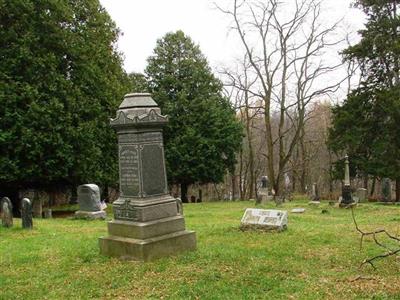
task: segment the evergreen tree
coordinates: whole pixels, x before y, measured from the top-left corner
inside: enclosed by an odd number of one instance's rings
[[[136,93],[143,93],[148,92],[149,89],[147,80],[144,74],[138,73],[131,73],[128,75],[129,79],[132,93],[133,92]]]
[[[124,93],[129,92],[129,82],[121,66],[121,58],[115,47],[119,33],[114,23],[97,0],[0,0],[0,121],[0,184],[2,188],[38,187],[48,189],[55,186],[75,185],[86,182],[95,182],[104,185],[115,184],[117,180],[116,140],[115,135],[109,125],[109,119],[113,116]]]
[[[235,153],[240,149],[241,143],[242,129],[228,100],[222,94],[222,84],[212,73],[205,58],[197,45],[181,31],[166,34],[166,35],[158,41],[153,55],[148,60],[148,65],[146,69],[150,90],[155,100],[161,108],[163,114],[169,115],[169,123],[164,132],[166,162],[169,182],[181,185],[181,195],[182,201],[187,201],[187,189],[190,184],[197,183],[221,182],[227,169],[233,168],[235,161]]]
[[[333,112],[333,125],[330,135],[330,147],[336,151],[348,151],[359,172],[365,175],[371,175],[383,177],[389,177],[398,181],[396,198],[399,199],[400,162],[400,135],[398,129],[400,118],[400,19],[399,11],[400,3],[395,0],[360,0],[355,3],[367,14],[368,20],[365,29],[360,31],[362,39],[359,43],[345,50],[344,55],[345,59],[358,62],[362,73],[362,80],[360,86],[349,94],[343,105],[336,107]]]

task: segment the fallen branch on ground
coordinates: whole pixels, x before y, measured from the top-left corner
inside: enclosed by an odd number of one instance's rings
[[[372,236],[373,240],[374,240],[375,244],[384,249],[386,252],[364,260],[361,264],[360,267],[364,266],[366,264],[370,264],[375,270],[374,260],[380,259],[392,256],[400,253],[400,248],[394,249],[391,248],[382,243],[378,238],[383,235],[390,239],[400,243],[400,237],[393,235],[384,229],[378,229],[373,231],[365,232],[360,229],[355,218],[354,211],[353,207],[351,208],[353,221],[355,225],[357,231],[361,234],[360,243],[360,249],[362,249],[362,245],[363,243],[364,237],[368,236]]]

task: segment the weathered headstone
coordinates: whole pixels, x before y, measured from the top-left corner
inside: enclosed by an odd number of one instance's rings
[[[102,254],[121,258],[148,261],[159,257],[171,255],[196,248],[196,238],[194,232],[185,230],[184,217],[179,213],[176,199],[169,195],[165,167],[162,128],[168,121],[166,116],[161,115],[160,109],[149,94],[127,94],[117,112],[117,117],[111,121],[111,126],[116,129],[118,137],[120,197],[113,203],[114,220],[108,223],[108,230],[109,236],[100,238],[100,250]]]
[[[274,230],[281,231],[287,229],[288,219],[288,215],[287,211],[277,210],[255,209],[251,208],[247,208],[242,218],[240,228],[243,230]]]
[[[44,212],[44,218],[48,219],[52,218],[52,209],[48,208],[49,209],[45,209]]]
[[[339,206],[342,207],[346,207],[350,205],[354,202],[352,198],[351,188],[350,183],[350,179],[349,162],[347,154],[345,157],[345,175],[344,184],[342,188],[342,201],[340,201]]]
[[[43,203],[42,199],[37,191],[35,191],[32,206],[33,212],[33,216],[36,218],[42,218],[43,210]]]
[[[391,201],[391,180],[388,178],[382,178],[381,185],[381,194],[382,200],[383,202],[387,202]]]
[[[358,188],[356,191],[356,196],[358,197],[359,201],[359,202],[363,202],[367,200],[367,189],[363,188]]]
[[[0,203],[1,205],[1,212],[2,226],[7,227],[12,227],[13,225],[13,209],[12,204],[9,198],[7,197],[3,197],[5,198],[2,198]]]
[[[32,211],[32,205],[31,201],[27,198],[23,198],[22,200],[21,207],[21,214],[22,224],[22,228],[28,229],[32,229],[33,225],[33,221],[32,220],[33,216]]]
[[[77,193],[79,206],[79,210],[75,212],[75,218],[90,219],[96,219],[100,218],[105,219],[106,217],[106,213],[103,209],[105,208],[105,203],[101,202],[100,194],[100,190],[98,186],[94,184],[84,184],[77,187]]]

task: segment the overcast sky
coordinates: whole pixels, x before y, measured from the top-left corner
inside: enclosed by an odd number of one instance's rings
[[[124,65],[127,72],[143,72],[146,65],[146,60],[152,53],[157,39],[169,32],[181,29],[195,41],[208,59],[211,66],[214,70],[223,65],[227,66],[242,53],[242,46],[239,42],[235,32],[229,30],[230,20],[215,8],[215,1],[220,5],[232,4],[232,0],[125,0],[99,0],[106,9],[123,33],[118,44],[119,49],[124,55]],[[361,28],[364,21],[362,12],[357,9],[350,8],[351,0],[324,0],[324,13],[329,20],[337,20],[344,18],[342,23],[347,30],[355,31]]]

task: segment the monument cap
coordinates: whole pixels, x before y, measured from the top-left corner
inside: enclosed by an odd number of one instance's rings
[[[124,96],[124,101],[120,104],[119,109],[139,108],[140,107],[157,107],[157,103],[153,100],[150,93],[129,93]]]

